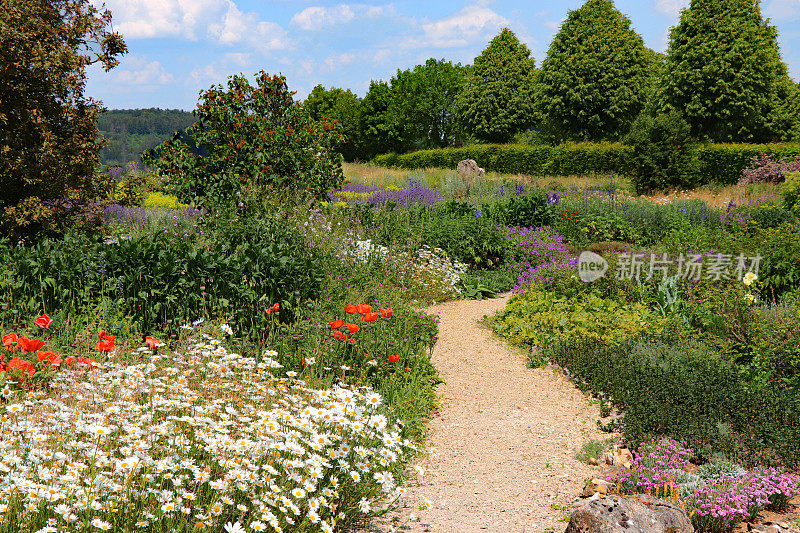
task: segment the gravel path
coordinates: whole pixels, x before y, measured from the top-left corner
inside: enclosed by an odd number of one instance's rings
[[[550,369],[527,369],[525,354],[506,346],[486,328],[477,323],[484,315],[492,315],[506,305],[509,295],[482,301],[452,301],[427,309],[428,313],[441,313],[440,336],[433,353],[433,361],[445,382],[437,390],[443,408],[430,421],[426,451],[437,450],[437,454],[421,455],[415,465],[425,468],[424,474],[411,484],[404,499],[409,508],[373,526],[373,531],[393,531],[390,518],[399,519],[400,531],[446,533],[498,532],[503,533],[563,531],[566,525],[565,519],[586,478],[598,476],[600,469],[577,462],[574,454],[587,440],[606,438],[595,426],[600,412],[566,378]],[[426,510],[415,509],[425,497],[433,504]],[[410,511],[418,516],[418,521],[408,521]]]

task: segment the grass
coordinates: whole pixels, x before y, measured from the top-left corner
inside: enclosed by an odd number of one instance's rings
[[[576,454],[576,459],[586,464],[590,464],[590,460],[594,459],[599,464],[605,451],[611,448],[616,443],[616,439],[611,439],[595,440],[593,439],[584,444]]]
[[[780,186],[773,184],[753,184],[744,186],[736,185],[706,185],[690,191],[669,191],[640,196],[640,198],[661,204],[676,200],[701,200],[712,207],[724,207],[731,201],[737,204],[742,204],[757,198],[772,197],[780,199]],[[344,163],[344,173],[347,180],[374,186],[401,186],[410,178],[417,178],[432,187],[441,188],[456,175],[454,169],[429,168],[413,171],[383,167],[361,163]],[[532,188],[552,190],[579,188],[605,187],[612,181],[623,194],[634,196],[634,189],[631,180],[625,176],[605,174],[559,176],[535,176],[520,174],[506,174],[489,171],[484,179],[488,182],[520,182]]]

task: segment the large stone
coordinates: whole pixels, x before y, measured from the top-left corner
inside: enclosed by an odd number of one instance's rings
[[[461,160],[457,165],[456,171],[462,178],[469,179],[477,177],[481,178],[484,177],[485,173],[483,168],[478,167],[477,162],[471,159]]]
[[[693,533],[694,529],[686,513],[678,507],[672,504],[647,495],[639,495],[625,496],[616,495],[586,500],[579,504],[573,512],[565,533]]]

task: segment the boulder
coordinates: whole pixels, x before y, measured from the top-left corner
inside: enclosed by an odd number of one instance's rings
[[[633,456],[629,449],[615,445],[612,450],[606,452],[604,459],[607,464],[615,466],[619,466],[630,469],[633,461]]]
[[[592,479],[587,482],[580,496],[583,498],[587,498],[592,496],[597,493],[601,495],[605,495],[609,492],[609,488],[612,484],[607,481],[602,479],[596,478],[597,479]]]
[[[467,159],[459,162],[456,167],[456,171],[462,178],[469,179],[477,177],[481,178],[485,176],[484,168],[479,168],[475,160]]]
[[[694,529],[686,513],[677,506],[648,495],[636,495],[628,496],[612,495],[614,496],[594,497],[580,503],[573,512],[565,533],[693,533]]]

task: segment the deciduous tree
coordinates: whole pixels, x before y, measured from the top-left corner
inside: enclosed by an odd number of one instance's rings
[[[86,79],[85,68],[99,62],[107,72],[118,64],[117,57],[127,52],[126,46],[119,34],[109,31],[111,12],[96,9],[89,0],[3,0],[0,4],[0,186],[0,232],[16,239],[60,231],[79,214],[86,214],[89,204],[103,191],[95,173],[101,144],[97,134],[96,120],[101,108],[100,103],[83,95]]]

